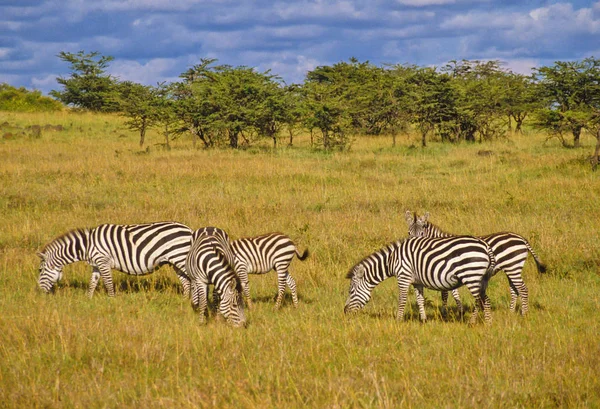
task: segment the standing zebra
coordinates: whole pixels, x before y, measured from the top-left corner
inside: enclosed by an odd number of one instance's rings
[[[286,285],[291,289],[293,304],[297,308],[298,299],[295,281],[288,271],[290,264],[295,254],[301,260],[305,260],[309,253],[307,249],[301,254],[289,237],[281,233],[270,233],[259,236],[248,238],[241,238],[232,242],[231,245],[236,258],[235,269],[242,282],[244,294],[249,307],[251,304],[248,274],[264,274],[272,270],[277,271],[278,281],[278,292],[275,307],[279,308],[282,302]]]
[[[194,231],[194,240],[186,259],[185,266],[191,281],[191,296],[192,307],[199,312],[200,320],[204,324],[207,307],[208,285],[213,283],[215,300],[218,304],[217,308],[219,313],[231,324],[237,327],[246,325],[246,320],[244,312],[242,293],[242,285],[229,260],[233,258],[227,233],[219,228],[210,227]]]
[[[40,272],[38,283],[42,290],[50,292],[57,281],[61,279],[63,266],[79,261],[86,261],[93,269],[87,295],[91,298],[101,277],[109,296],[116,295],[110,269],[115,269],[131,275],[143,275],[151,273],[157,267],[166,263],[172,264],[183,286],[184,295],[189,295],[190,283],[185,270],[185,259],[190,248],[193,231],[185,225],[175,222],[155,222],[157,223],[125,225],[105,224],[89,229],[78,229],[70,231],[48,243],[38,255],[41,259]]]
[[[368,256],[351,268],[346,277],[351,279],[349,294],[344,309],[345,313],[353,312],[363,307],[370,299],[373,288],[382,281],[394,275],[397,279],[399,293],[397,319],[403,320],[409,287],[411,283],[415,289],[420,318],[424,322],[426,318],[424,303],[423,289],[427,288],[442,291],[450,291],[465,284],[476,301],[474,313],[471,318],[471,324],[477,320],[478,307],[483,309],[485,322],[491,322],[491,310],[489,298],[486,294],[487,283],[493,272],[495,265],[495,260],[493,254],[485,242],[470,236],[456,236],[449,238],[431,238],[415,237],[392,243]]]
[[[509,282],[511,295],[510,310],[514,312],[516,308],[517,298],[521,295],[521,314],[525,315],[528,311],[528,290],[522,278],[522,270],[529,252],[533,257],[539,273],[546,273],[546,267],[540,260],[527,240],[518,234],[510,232],[500,232],[478,237],[489,245],[496,258],[496,271],[505,271]],[[437,226],[429,222],[429,212],[420,217],[408,210],[405,214],[410,236],[439,237],[452,237],[452,235],[443,231]],[[457,304],[459,310],[462,314],[462,307],[458,290],[453,290],[452,294]],[[443,308],[446,309],[448,297],[448,293],[444,291],[442,295]]]

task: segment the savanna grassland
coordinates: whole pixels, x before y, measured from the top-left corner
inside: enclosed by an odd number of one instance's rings
[[[390,138],[366,138],[355,141],[349,152],[324,153],[310,149],[307,138],[298,137],[293,148],[256,147],[237,151],[193,149],[189,138],[177,139],[168,151],[154,144],[163,141],[158,135],[148,135],[149,150],[138,149],[138,136],[125,130],[119,117],[71,113],[45,114],[1,114],[0,121],[22,128],[31,125],[63,125],[63,130],[43,130],[40,137],[14,136],[0,139],[0,406],[35,408],[195,407],[282,408],[461,407],[502,408],[600,407],[600,172],[592,172],[585,158],[592,150],[593,139],[583,139],[584,149],[566,149],[534,132],[484,144],[431,144],[423,150],[416,139],[402,137],[394,148]],[[312,254],[304,263],[294,259],[290,270],[298,285],[300,304],[295,310],[288,293],[280,311],[274,310],[276,274],[250,277],[254,308],[247,312],[249,328],[235,330],[211,316],[205,326],[200,325],[171,268],[165,265],[152,275],[136,278],[114,271],[118,296],[110,299],[102,288],[89,300],[85,293],[92,269],[82,262],[68,267],[54,295],[43,295],[37,288],[38,251],[51,239],[71,229],[107,223],[137,223],[173,219],[195,228],[215,224],[235,238],[280,230],[293,238],[301,251],[307,247]],[[431,212],[431,221],[451,232],[477,234],[508,230],[525,235],[550,270],[541,276],[530,257],[522,273],[530,293],[530,313],[525,317],[510,312],[507,278],[501,272],[490,282],[493,324],[470,327],[457,316],[452,299],[448,317],[439,315],[440,294],[426,290],[428,322],[421,325],[412,293],[407,320],[396,322],[397,290],[393,279],[378,286],[363,312],[347,317],[342,312],[349,285],[344,276],[353,264],[385,244],[406,235],[405,211]],[[470,316],[473,300],[465,291],[461,292]]]

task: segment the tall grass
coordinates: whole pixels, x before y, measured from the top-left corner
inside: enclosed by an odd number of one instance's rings
[[[544,135],[532,134],[484,144],[432,145],[426,149],[416,148],[410,136],[393,148],[389,138],[366,138],[355,141],[349,153],[324,153],[311,150],[307,138],[297,138],[296,147],[273,150],[262,146],[241,151],[194,150],[187,138],[176,140],[169,151],[153,143],[148,150],[139,150],[136,135],[125,130],[119,117],[64,113],[46,114],[0,114],[0,120],[19,126],[61,124],[65,130],[43,132],[40,138],[0,140],[0,401],[4,407],[330,407],[501,407],[600,407],[599,349],[600,317],[600,179],[585,160],[588,151],[564,149]],[[233,238],[275,231],[288,233],[300,248],[312,251],[308,260],[290,265],[300,296],[299,309],[287,297],[281,310],[275,312],[276,274],[250,277],[255,308],[247,312],[249,328],[238,331],[212,318],[201,327],[169,266],[141,279],[114,272],[118,295],[111,300],[102,289],[90,300],[84,295],[91,269],[81,262],[68,267],[55,295],[45,296],[37,290],[38,261],[35,252],[54,237],[71,229],[106,223],[132,223],[174,219],[194,227],[213,225],[226,229]],[[413,297],[406,321],[394,321],[398,290],[392,279],[380,284],[366,308],[354,317],[344,317],[343,307],[348,287],[345,273],[359,259],[406,234],[404,210],[430,211],[432,221],[448,231],[478,235],[506,229],[526,236],[551,271],[542,277],[529,259],[523,274],[530,291],[530,313],[526,318],[510,312],[507,280],[502,273],[492,280],[489,290],[493,305],[493,325],[470,327],[452,312],[445,319],[439,315],[440,294],[428,291],[428,324],[420,324]],[[472,298],[462,291],[467,307],[473,306]],[[150,143],[163,141],[158,135],[149,135]]]

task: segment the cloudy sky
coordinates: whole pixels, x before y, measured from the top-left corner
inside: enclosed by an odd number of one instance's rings
[[[152,85],[162,81],[172,81],[202,58],[216,58],[220,64],[243,65],[280,75],[287,83],[302,82],[306,72],[320,65],[330,65],[353,57],[379,65],[386,63],[408,63],[423,66],[440,66],[453,59],[502,60],[507,68],[529,74],[531,67],[553,64],[556,60],[576,60],[591,56],[600,57],[600,1],[532,0],[304,0],[298,1],[192,0],[0,0],[0,82],[47,91],[58,88],[56,76],[69,76],[69,66],[57,57],[58,52],[96,51],[116,59],[110,63],[109,73],[121,79]]]

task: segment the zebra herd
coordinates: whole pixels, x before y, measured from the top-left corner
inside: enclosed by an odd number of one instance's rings
[[[277,309],[281,304],[286,284],[290,288],[295,306],[298,302],[295,282],[287,270],[295,254],[302,261],[308,256],[308,249],[300,254],[289,237],[281,233],[272,233],[252,238],[243,238],[231,241],[228,234],[222,229],[215,227],[207,227],[196,230],[177,222],[158,222],[154,223],[126,225],[105,224],[89,229],[76,229],[56,238],[46,245],[38,255],[41,260],[38,284],[43,291],[50,292],[61,278],[63,266],[83,260],[92,266],[92,274],[87,295],[91,298],[101,277],[109,296],[115,296],[111,270],[115,269],[130,275],[147,275],[163,264],[172,265],[182,285],[184,296],[191,298],[193,308],[199,312],[201,322],[204,322],[207,305],[208,285],[214,285],[213,295],[218,312],[233,326],[244,326],[246,322],[242,293],[250,300],[248,274],[262,274],[274,269],[278,275],[278,295],[276,303]]]
[[[189,297],[193,308],[199,312],[200,321],[204,323],[208,302],[208,286],[214,285],[213,298],[216,310],[233,326],[246,326],[244,304],[252,307],[248,274],[263,274],[275,269],[278,280],[278,291],[275,306],[280,308],[286,286],[291,290],[294,307],[298,305],[296,283],[288,270],[294,256],[304,261],[308,256],[308,250],[300,253],[291,239],[283,233],[272,233],[254,237],[232,240],[224,230],[216,227],[206,227],[194,230],[183,224],[175,222],[157,222],[153,223],[127,225],[105,224],[89,229],[72,230],[48,243],[38,255],[41,260],[38,284],[43,291],[50,292],[61,278],[63,266],[83,260],[93,267],[87,295],[91,298],[101,278],[109,296],[115,295],[111,270],[115,269],[130,275],[146,275],[165,263],[172,265],[182,285],[184,296]],[[423,292],[425,288],[441,291],[444,312],[447,306],[448,292],[451,291],[462,315],[463,309],[457,289],[464,285],[476,301],[470,322],[475,322],[481,308],[486,322],[491,322],[491,303],[486,291],[489,280],[499,271],[504,271],[508,277],[511,293],[510,310],[515,311],[517,298],[521,296],[521,313],[526,315],[528,308],[528,291],[521,274],[528,252],[532,254],[539,272],[545,272],[545,268],[525,238],[510,232],[497,233],[480,237],[447,234],[430,222],[428,212],[420,217],[408,210],[405,215],[408,228],[408,237],[388,245],[366,257],[351,268],[346,277],[351,280],[348,297],[344,309],[345,313],[355,312],[366,305],[375,286],[387,278],[396,277],[399,291],[397,318],[403,320],[409,287],[414,287],[421,321],[426,321]]]

